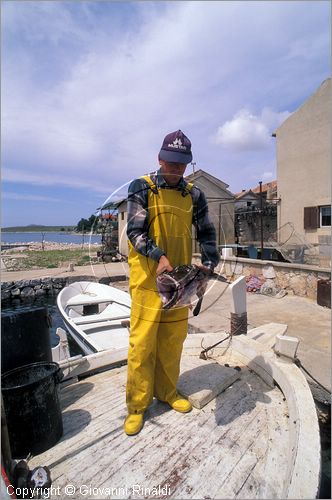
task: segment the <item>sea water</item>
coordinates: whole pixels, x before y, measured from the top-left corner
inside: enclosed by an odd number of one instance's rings
[[[32,242],[39,243],[43,241],[48,242],[64,243],[71,244],[69,243],[81,244],[84,239],[84,243],[99,244],[101,243],[101,235],[90,235],[89,233],[83,234],[85,235],[80,234],[60,232],[46,232],[42,234],[42,232],[2,232],[1,236],[1,240],[2,244],[32,243]]]

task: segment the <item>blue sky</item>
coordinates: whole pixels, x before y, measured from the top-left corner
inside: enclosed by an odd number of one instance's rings
[[[233,193],[276,178],[275,142],[270,134],[318,88],[330,74],[330,3],[321,1],[212,2],[84,1],[41,1],[2,1],[2,225],[53,224],[76,224],[81,217],[87,218],[107,199],[115,199],[125,193],[128,181],[158,167],[157,157],[164,135],[180,128],[191,140],[196,169],[201,168],[227,183]]]

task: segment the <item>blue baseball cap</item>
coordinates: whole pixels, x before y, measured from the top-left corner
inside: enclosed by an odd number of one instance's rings
[[[192,161],[191,142],[185,134],[180,130],[167,134],[164,139],[159,155],[159,159],[168,162],[187,164]]]

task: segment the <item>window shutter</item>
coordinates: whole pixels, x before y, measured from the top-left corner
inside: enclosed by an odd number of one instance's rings
[[[304,207],[304,229],[317,229],[319,226],[319,208],[317,207]]]

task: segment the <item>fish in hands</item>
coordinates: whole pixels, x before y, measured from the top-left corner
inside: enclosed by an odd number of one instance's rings
[[[171,271],[165,271],[157,276],[157,288],[163,304],[163,309],[169,309],[175,307],[179,307],[188,306],[192,309],[192,300],[195,295],[199,298],[192,315],[196,316],[200,313],[203,297],[207,288],[208,280],[212,278],[217,279],[221,278],[218,274],[213,272],[208,268],[204,266],[192,265],[181,265],[176,267]],[[227,281],[223,277],[222,281]]]

